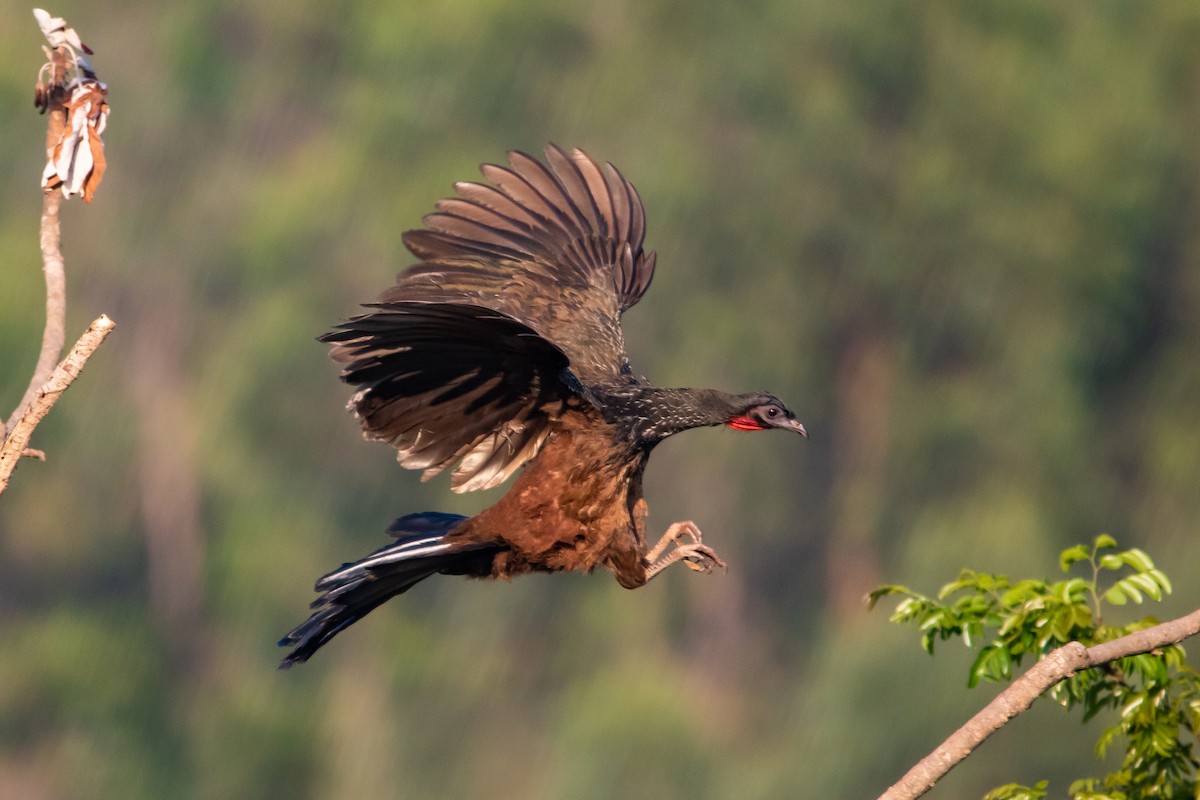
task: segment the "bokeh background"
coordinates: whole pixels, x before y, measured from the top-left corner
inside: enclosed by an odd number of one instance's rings
[[[1200,6],[1194,3],[769,0],[706,4],[673,0],[362,2],[66,2],[50,8],[79,29],[110,92],[109,174],[91,207],[70,201],[63,216],[72,337],[103,311],[120,325],[35,435],[49,462],[23,464],[0,502],[0,796],[7,798],[857,798],[877,795],[996,691],[965,689],[969,652],[950,643],[933,660],[861,598],[885,580],[932,591],[963,567],[1053,577],[1057,551],[1105,530],[1150,552],[1177,584],[1161,618],[1200,602],[1200,138]],[[475,511],[503,491],[460,497],[397,466],[388,447],[362,442],[317,335],[376,295],[410,259],[399,240],[452,186],[513,147],[537,153],[548,140],[615,162],[643,193],[660,266],[653,291],[625,319],[633,366],[660,384],[774,390],[797,411],[813,438],[698,430],[660,446],[646,476],[652,528],[692,517],[732,568],[707,578],[679,569],[633,593],[604,575],[535,576],[504,585],[436,578],[371,615],[303,668],[277,673],[275,640],[305,616],[316,576],[379,545],[392,517],[413,510]],[[44,123],[30,105],[42,38],[26,7],[0,7],[0,410],[14,407],[37,358],[44,295],[37,244]],[[1011,724],[930,796],[971,797],[1003,782],[1049,779],[1061,795],[1071,779],[1095,773],[1092,732],[1051,705]]]

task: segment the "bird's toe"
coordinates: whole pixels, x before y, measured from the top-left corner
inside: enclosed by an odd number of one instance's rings
[[[712,548],[697,542],[687,545],[682,545],[681,550],[687,551],[682,560],[690,569],[707,574],[712,572],[714,568],[727,569],[727,565]]]

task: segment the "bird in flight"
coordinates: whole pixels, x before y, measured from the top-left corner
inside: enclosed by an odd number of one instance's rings
[[[608,568],[622,587],[637,588],[677,561],[704,573],[725,565],[692,521],[676,522],[652,545],[647,541],[641,479],[652,448],[669,436],[695,427],[723,425],[742,431],[781,429],[807,436],[805,428],[779,399],[768,393],[730,394],[712,389],[658,388],[634,376],[626,355],[619,317],[647,291],[654,273],[655,253],[644,251],[645,213],[637,190],[610,164],[600,165],[579,149],[567,152],[549,144],[545,164],[521,152],[510,153],[508,167],[486,164],[480,168],[487,183],[462,182],[402,241],[418,259],[368,308],[324,336],[345,382],[357,388],[349,404],[367,438],[392,444],[402,467],[422,470],[425,480],[452,466],[451,489],[462,492],[495,487],[520,470],[519,478],[499,501],[472,517],[436,512],[410,514],[395,520],[387,531],[395,541],[320,578],[312,615],[278,643],[292,649],[280,667],[302,663],[343,630],[392,597],[435,573],[504,579],[527,573]]]

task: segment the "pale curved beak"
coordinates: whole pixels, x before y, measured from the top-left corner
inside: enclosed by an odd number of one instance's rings
[[[803,424],[794,419],[790,419],[780,426],[780,427],[785,429],[794,431],[807,439],[808,435],[807,432]]]

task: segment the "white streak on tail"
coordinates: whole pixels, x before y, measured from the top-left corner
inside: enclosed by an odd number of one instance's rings
[[[319,581],[318,588],[333,583],[337,583],[354,573],[386,564],[445,553],[451,549],[451,545],[441,541],[440,535],[405,543],[388,548],[387,550],[348,565],[340,570],[328,574]]]

